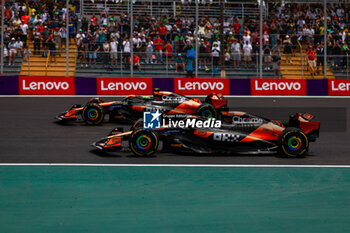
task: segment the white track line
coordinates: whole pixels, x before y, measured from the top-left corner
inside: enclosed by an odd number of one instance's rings
[[[0,167],[3,166],[69,166],[100,167],[202,167],[235,168],[245,168],[243,167],[252,168],[350,168],[350,165],[266,165],[259,165],[241,164],[237,165],[223,164],[213,165],[215,164],[100,164],[68,163],[0,163]]]
[[[300,98],[313,99],[317,98],[326,99],[349,99],[350,97],[350,96],[276,96],[278,95],[273,96],[267,95],[267,96],[243,95],[225,95],[225,98]],[[5,98],[12,97],[16,98],[15,97],[19,98],[24,97],[45,98],[49,97],[58,98],[76,98],[99,97],[103,98],[104,97],[114,97],[118,98],[120,97],[124,97],[127,95],[0,95],[0,99],[2,97],[7,97]],[[197,97],[202,98],[207,97],[207,95],[187,95],[185,96],[192,97]]]

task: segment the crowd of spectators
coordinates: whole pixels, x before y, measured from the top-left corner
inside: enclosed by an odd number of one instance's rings
[[[165,14],[159,17],[153,17],[135,12],[133,20],[133,38],[130,42],[130,16],[126,13],[104,11],[98,15],[80,15],[80,0],[70,0],[68,33],[65,26],[67,12],[65,1],[45,0],[26,0],[24,1],[6,1],[5,8],[5,27],[4,38],[6,47],[5,56],[9,57],[9,64],[13,64],[17,53],[29,55],[28,42],[33,42],[34,48],[33,55],[47,56],[48,52],[55,58],[59,51],[65,49],[65,38],[69,35],[70,43],[75,43],[78,48],[78,58],[80,66],[91,67],[96,66],[99,60],[106,67],[129,66],[132,58],[137,69],[141,70],[141,64],[146,63],[168,64],[171,69],[174,65],[175,71],[187,71],[190,77],[194,66],[196,30],[194,19],[185,15]],[[263,25],[263,38],[259,34],[259,16],[245,16],[243,21],[239,14],[224,18],[224,36],[220,37],[220,29],[221,25],[219,19],[203,16],[199,16],[198,41],[199,69],[216,71],[220,64],[220,55],[225,56],[225,66],[233,68],[250,68],[257,66],[261,43],[263,44],[264,66],[266,70],[272,69],[278,73],[282,53],[288,63],[293,63],[293,54],[299,50],[299,44],[316,54],[315,68],[323,65],[324,48],[323,39],[324,28],[323,13],[323,4],[270,4]],[[327,52],[330,58],[331,65],[338,69],[348,67],[348,59],[350,39],[350,5],[341,2],[327,5]],[[131,58],[131,48],[135,57]]]

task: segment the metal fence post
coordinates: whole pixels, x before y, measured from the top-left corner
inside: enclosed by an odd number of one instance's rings
[[[347,79],[349,76],[349,54],[347,54]]]
[[[2,0],[1,11],[1,66],[0,64],[1,68],[0,67],[1,72],[0,73],[3,74],[4,62],[4,6],[5,8],[4,0]]]
[[[260,33],[259,31],[260,37],[260,78],[264,77],[263,76],[263,46],[264,41],[263,40],[262,25],[263,21],[263,13],[262,9],[263,5],[262,4],[262,0],[259,1],[260,7],[259,5],[260,9]]]
[[[241,7],[242,11],[242,21],[244,25],[244,4],[242,2],[242,9]]]
[[[324,0],[324,78],[327,78],[327,45],[328,47],[327,42],[327,22],[328,24],[327,17],[327,0]]]
[[[304,76],[304,60],[303,53],[301,53],[301,57],[302,69],[302,79]]]
[[[30,58],[31,54],[29,52],[28,61],[28,76],[30,76]]]
[[[68,78],[69,74],[69,26],[68,28],[69,22],[69,0],[66,0],[66,75]]]
[[[211,55],[211,67],[212,73],[212,77],[214,77],[214,70],[213,59],[213,55]]]
[[[120,68],[121,75],[122,77],[123,71],[123,53],[121,50],[120,54],[121,60],[120,64],[121,70]]]
[[[168,73],[168,53],[166,53],[166,70],[167,78],[169,74]]]
[[[195,37],[195,48],[196,52],[195,69],[195,77],[198,77],[198,60],[199,56],[198,45],[198,30],[199,32],[198,27],[198,13],[199,15],[198,8],[199,8],[198,3],[199,0],[196,0],[196,13],[195,18],[196,22]]]
[[[258,53],[255,53],[256,65],[256,77],[260,76],[259,75],[259,60]]]
[[[130,60],[130,76],[133,77],[133,55],[134,57],[133,50],[133,45],[134,47],[133,42],[133,1],[130,2],[130,0],[129,0],[130,4],[130,46],[131,52],[130,50],[131,54],[130,52],[131,55]]]

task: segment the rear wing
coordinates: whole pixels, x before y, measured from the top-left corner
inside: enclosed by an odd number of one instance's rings
[[[217,109],[223,107],[227,107],[227,99],[225,98],[224,97],[222,93],[217,93],[219,94],[213,93],[211,93],[206,97],[205,102],[211,104]]]

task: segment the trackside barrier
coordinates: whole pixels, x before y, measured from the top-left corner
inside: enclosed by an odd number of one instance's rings
[[[313,80],[299,79],[243,79],[195,78],[146,78],[120,77],[116,78],[98,77],[94,78],[88,77],[52,77],[30,76],[0,76],[0,95],[123,95],[133,94],[142,95],[151,95],[154,88],[159,88],[162,90],[170,91],[185,95],[206,95],[212,92],[221,93],[225,95],[283,95],[316,96],[350,96],[350,80],[346,79]]]

